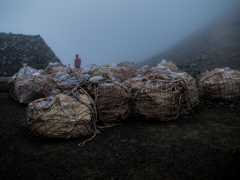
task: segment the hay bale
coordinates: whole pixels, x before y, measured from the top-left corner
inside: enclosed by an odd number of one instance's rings
[[[92,133],[96,134],[97,132],[95,125],[95,111],[93,108],[93,102],[90,96],[86,92],[81,89],[76,89],[77,93],[74,95],[59,94],[45,98],[40,99],[36,100],[28,105],[27,110],[27,122],[31,131],[37,136],[48,138],[62,138],[66,139],[73,138],[77,138],[88,135]]]
[[[230,101],[238,99],[240,99],[240,72],[229,68],[226,68],[222,69],[208,70],[200,75],[201,77],[198,86],[200,95],[206,98],[211,99],[216,99]]]
[[[91,80],[92,82],[88,85],[87,90],[94,100],[97,108],[99,118],[104,125],[111,125],[119,122],[126,119],[129,116],[130,112],[130,95],[127,89],[127,88],[116,82],[99,77],[101,78],[97,80]]]

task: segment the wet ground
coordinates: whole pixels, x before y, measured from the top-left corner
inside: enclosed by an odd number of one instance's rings
[[[240,156],[238,153],[232,154],[232,150],[240,147],[240,101],[230,102],[211,101],[201,99],[199,106],[193,113],[186,115],[181,115],[178,119],[168,122],[149,122],[130,119],[126,120],[123,125],[104,129],[92,141],[87,143],[82,148],[76,145],[89,137],[77,139],[65,140],[48,140],[40,139],[30,134],[26,120],[26,105],[21,105],[7,94],[0,94],[0,138],[1,142],[0,151],[0,180],[19,179],[34,179],[38,180],[47,179],[104,179],[113,180],[121,179],[123,180],[132,179],[219,179],[230,180],[239,179],[240,175]]]

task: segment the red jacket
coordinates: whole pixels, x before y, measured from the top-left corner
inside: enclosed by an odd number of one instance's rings
[[[74,66],[76,67],[77,66],[81,66],[81,59],[80,58],[76,58],[74,62]]]

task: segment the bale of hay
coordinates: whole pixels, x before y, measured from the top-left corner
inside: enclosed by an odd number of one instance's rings
[[[199,101],[198,94],[195,81],[191,76],[186,73],[174,73],[170,71],[166,74],[157,74],[152,77],[149,77],[149,80],[145,82],[140,82],[134,83],[131,87],[131,92],[133,96],[132,105],[132,111],[133,115],[137,118],[143,118],[149,120],[156,120],[167,121],[175,119],[181,114],[190,112],[194,107],[198,105]]]
[[[48,138],[62,138],[66,139],[73,138],[77,138],[88,135],[94,133],[94,136],[87,141],[91,140],[95,136],[98,131],[95,127],[95,123],[96,119],[93,101],[89,95],[81,88],[77,87],[74,91],[76,93],[64,94],[61,93],[50,97],[36,100],[28,105],[27,110],[27,122],[31,131],[37,136]]]
[[[52,90],[53,88],[54,90],[55,83],[52,78],[52,77],[46,74],[33,73],[35,74],[27,75],[26,77],[19,79],[21,78],[16,79],[15,82],[13,89],[10,91],[13,91],[14,96],[20,103],[24,103],[27,104],[39,98],[41,98],[49,96]]]
[[[87,88],[88,93],[92,96],[96,105],[98,113],[98,119],[105,125],[112,125],[124,120],[129,116],[130,112],[130,96],[129,92],[126,87],[125,87],[118,83],[110,80],[106,80],[105,78],[99,77],[97,80],[93,79],[94,77],[89,80],[91,81]]]
[[[201,77],[198,86],[200,95],[206,98],[212,99],[216,99],[230,101],[238,99],[240,99],[240,72],[229,68],[225,68],[221,69],[209,70],[200,75]]]

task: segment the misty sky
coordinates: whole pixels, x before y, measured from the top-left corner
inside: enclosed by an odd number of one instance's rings
[[[144,60],[168,48],[185,37],[189,35],[222,12],[240,0],[0,0],[0,32],[12,33],[30,35],[41,35],[41,36],[64,64],[69,63],[73,68],[73,63],[76,53],[82,60],[82,66],[92,64],[103,65],[109,63],[119,63],[123,61],[131,61],[136,62]]]

